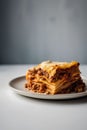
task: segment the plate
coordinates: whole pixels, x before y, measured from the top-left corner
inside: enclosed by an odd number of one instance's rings
[[[26,82],[25,76],[20,76],[22,77],[18,77],[14,79],[12,79],[9,83],[9,84],[12,90],[21,95],[34,98],[41,99],[50,99],[55,100],[70,99],[77,98],[85,96],[87,96],[87,79],[84,77],[82,77],[83,80],[86,85],[86,91],[84,92],[77,93],[63,94],[48,95],[41,93],[37,93],[29,91],[26,90],[24,86]]]

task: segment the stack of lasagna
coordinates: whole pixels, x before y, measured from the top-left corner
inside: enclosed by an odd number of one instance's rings
[[[56,62],[50,61],[46,61],[44,62],[43,62],[32,68],[27,71],[26,76],[27,83],[25,85],[25,89],[26,87],[29,91],[32,90],[34,92],[40,93],[51,94],[56,94],[61,93],[59,94],[63,93],[62,94],[75,92],[76,93],[85,91],[85,84],[84,84],[82,79],[80,75],[79,64],[77,61],[67,62]]]

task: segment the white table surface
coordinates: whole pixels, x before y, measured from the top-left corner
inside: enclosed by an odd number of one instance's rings
[[[87,130],[87,97],[76,99],[71,100],[67,100],[59,101],[43,100],[28,98],[18,95],[10,89],[9,84],[8,86],[9,81],[16,77],[18,77],[25,74],[28,68],[32,66],[30,65],[0,65],[0,130]],[[87,65],[81,65],[80,69],[83,75],[85,75],[87,78]]]

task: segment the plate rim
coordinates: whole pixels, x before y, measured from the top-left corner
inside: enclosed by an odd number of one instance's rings
[[[86,85],[86,91],[78,93],[74,93],[64,94],[60,94],[50,95],[52,94],[49,95],[41,93],[39,93],[31,91],[21,90],[16,88],[11,84],[17,80],[22,80],[22,77],[24,81],[24,77],[26,82],[26,80],[25,75],[23,75],[21,76],[16,77],[9,81],[9,84],[10,88],[18,94],[22,95],[23,96],[34,98],[38,99],[42,99],[55,100],[60,100],[71,99],[78,98],[82,97],[87,96],[87,82],[86,84],[87,80],[86,76],[81,75],[81,77],[84,81]]]

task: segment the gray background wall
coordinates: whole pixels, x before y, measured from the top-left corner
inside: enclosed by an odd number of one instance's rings
[[[1,6],[1,32],[0,53],[0,62],[1,64],[14,63],[38,63],[44,60],[49,60],[47,59],[53,60],[64,61],[77,60],[81,63],[87,63],[87,10],[87,0],[1,0],[0,6]]]

